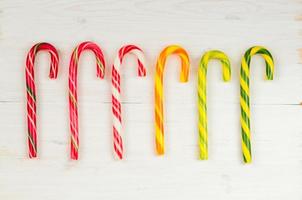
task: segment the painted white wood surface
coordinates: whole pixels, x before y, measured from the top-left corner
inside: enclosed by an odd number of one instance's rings
[[[159,200],[174,199],[216,199],[302,200],[302,110],[299,104],[302,100],[302,69],[298,51],[302,44],[301,27],[302,2],[297,0],[266,0],[260,1],[242,0],[175,1],[145,0],[112,1],[52,0],[42,1],[0,0],[0,131],[0,200],[81,199],[155,199]],[[252,111],[252,141],[253,163],[247,166],[242,163],[240,140],[239,107],[239,71],[241,55],[252,45],[265,45],[275,57],[276,68],[274,82],[264,81],[264,61],[256,55],[252,61],[251,93]],[[38,160],[27,159],[24,64],[27,51],[35,42],[48,41],[58,48],[60,55],[59,77],[56,81],[48,80],[49,56],[41,52],[36,61],[36,79],[38,87]],[[134,58],[128,57],[123,67],[122,86],[125,157],[123,161],[113,160],[112,152],[110,85],[110,67],[118,49],[129,42],[144,48],[148,62],[148,74],[146,78],[137,78]],[[69,160],[69,136],[67,83],[69,58],[72,50],[78,43],[86,40],[96,41],[103,49],[107,60],[106,80],[98,80],[95,75],[95,59],[91,53],[84,53],[79,65],[80,161]],[[158,54],[167,44],[181,44],[190,54],[192,63],[189,82],[185,84],[178,83],[179,60],[172,56],[168,61],[165,76],[165,102],[166,154],[162,157],[156,156],[154,151],[153,90],[154,67]],[[198,161],[197,133],[196,76],[199,59],[204,52],[211,49],[220,49],[228,54],[232,62],[232,82],[222,83],[220,64],[212,61],[208,74],[209,161]]]

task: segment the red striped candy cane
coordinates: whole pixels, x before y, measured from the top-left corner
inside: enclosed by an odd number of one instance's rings
[[[71,142],[71,159],[76,160],[78,159],[79,140],[78,135],[78,120],[77,97],[77,74],[78,64],[79,58],[82,52],[86,50],[90,50],[94,53],[96,57],[96,61],[97,77],[102,78],[100,79],[104,78],[105,68],[105,62],[103,53],[101,49],[95,43],[89,42],[83,42],[75,48],[72,54],[70,62],[69,71],[69,112],[70,120]]]
[[[137,57],[138,67],[138,76],[142,76],[141,77],[146,75],[145,63],[143,51],[138,47],[134,45],[124,45],[119,51],[112,68],[112,102],[113,124],[113,143],[115,155],[120,159],[124,158],[123,157],[123,143],[121,133],[122,135],[122,121],[121,108],[120,85],[120,70],[123,59],[125,55],[129,53],[134,55]]]
[[[37,141],[36,118],[36,91],[34,75],[34,65],[36,54],[40,51],[49,51],[51,59],[50,66],[49,78],[53,79],[57,78],[58,70],[58,61],[59,63],[58,53],[55,47],[48,43],[37,43],[32,47],[27,55],[26,62],[26,67],[25,74],[26,78],[27,100],[27,115],[28,137],[28,141],[29,157],[34,159],[37,155]]]

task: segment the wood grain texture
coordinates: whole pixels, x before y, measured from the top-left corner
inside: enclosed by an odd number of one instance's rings
[[[104,1],[14,0],[0,0],[0,131],[0,200],[73,199],[155,199],[159,200],[170,199],[209,199],[281,200],[285,199],[302,200],[302,111],[300,103],[302,99],[302,70],[299,52],[302,42],[301,28],[302,2],[297,0],[227,1],[223,0],[191,1],[178,0],[170,1],[151,0]],[[133,65],[122,70],[122,97],[123,101],[125,158],[122,162],[113,159],[111,127],[110,74],[111,65],[119,47],[129,43],[137,44],[145,50],[147,61],[147,78],[137,79],[135,58],[128,56],[123,65]],[[49,56],[45,53],[38,54],[36,65],[38,132],[38,160],[27,159],[24,65],[27,51],[35,42],[46,41],[55,45],[60,53],[59,78],[54,81],[48,79]],[[247,166],[242,163],[240,140],[239,71],[241,58],[246,49],[254,45],[262,45],[268,48],[274,56],[276,66],[274,82],[264,81],[264,61],[258,56],[253,57],[251,71],[251,107],[253,164]],[[91,40],[99,44],[104,51],[108,65],[105,80],[98,80],[95,76],[95,59],[91,53],[83,53],[79,65],[79,96],[80,160],[76,162],[69,161],[68,92],[68,68],[71,52],[76,45],[85,40]],[[165,75],[165,109],[166,153],[164,157],[155,156],[153,108],[153,81],[156,59],[160,51],[167,45],[176,43],[182,45],[190,53],[192,64],[188,84],[178,83],[179,60],[173,56],[168,60]],[[221,79],[220,64],[214,61],[210,63],[208,75],[208,105],[209,161],[198,161],[197,100],[197,69],[199,60],[205,50],[218,49],[227,53],[231,60],[233,76],[231,82],[226,84]]]

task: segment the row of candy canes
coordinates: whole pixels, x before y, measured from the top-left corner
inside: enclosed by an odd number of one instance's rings
[[[242,147],[243,159],[245,163],[251,163],[250,118],[249,81],[249,72],[251,57],[256,54],[260,54],[264,58],[266,65],[266,77],[269,81],[273,79],[274,67],[273,57],[266,48],[259,46],[254,46],[247,50],[242,58],[240,74],[240,95],[241,117],[240,116],[242,135]],[[48,43],[38,43],[31,48],[27,56],[26,63],[27,112],[28,136],[29,157],[33,158],[37,156],[36,110],[36,94],[34,76],[34,62],[37,53],[44,50],[49,52],[51,57],[51,65],[49,77],[56,78],[58,73],[59,56],[55,47]],[[104,78],[105,72],[105,59],[102,51],[95,43],[89,42],[83,42],[75,48],[70,59],[69,74],[69,106],[70,120],[71,142],[71,159],[78,160],[79,140],[78,120],[77,97],[77,70],[79,58],[82,52],[86,50],[90,50],[94,53],[96,57],[97,77]],[[163,79],[164,69],[167,57],[172,54],[178,55],[181,60],[181,67],[180,82],[188,82],[190,63],[188,53],[181,47],[176,45],[172,45],[165,48],[160,54],[156,63],[155,84],[155,134],[156,152],[160,155],[164,154],[164,134],[163,93]],[[134,45],[126,45],[120,49],[112,67],[112,97],[113,133],[113,145],[115,154],[119,159],[123,159],[122,122],[122,112],[120,92],[120,68],[124,57],[128,54],[132,54],[136,56],[138,64],[138,76],[146,76],[146,71],[144,53],[140,48]],[[227,55],[220,51],[216,50],[212,50],[205,53],[201,58],[198,71],[198,108],[199,118],[198,125],[199,139],[200,159],[204,160],[208,158],[208,142],[207,119],[206,86],[206,78],[208,62],[213,59],[220,60],[222,64],[223,80],[228,82],[231,78],[231,66]]]

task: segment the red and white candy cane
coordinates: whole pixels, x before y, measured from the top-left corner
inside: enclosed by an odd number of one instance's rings
[[[48,43],[37,43],[32,47],[27,55],[26,62],[26,68],[25,73],[26,79],[27,101],[27,117],[28,139],[29,157],[34,159],[37,155],[37,141],[36,118],[36,91],[34,75],[34,65],[36,54],[40,51],[49,51],[51,59],[49,77],[53,79],[57,78],[58,70],[58,64],[59,60],[58,53],[55,47]]]
[[[114,151],[117,158],[122,159],[123,157],[123,152],[122,129],[122,118],[121,109],[120,84],[120,70],[123,59],[127,53],[132,54],[136,56],[137,57],[138,67],[138,76],[142,76],[141,77],[146,75],[145,63],[144,54],[142,50],[138,47],[134,45],[125,45],[119,50],[118,55],[115,60],[112,69],[112,102],[113,124],[113,141]]]
[[[95,54],[96,58],[96,63],[97,77],[102,78],[100,79],[104,78],[105,68],[105,62],[103,53],[99,46],[94,43],[90,42],[83,42],[75,48],[72,54],[70,62],[69,71],[69,110],[70,120],[71,142],[71,159],[76,160],[78,159],[79,140],[78,135],[79,134],[78,127],[78,119],[77,96],[77,73],[79,58],[82,52],[86,50],[90,50]]]

